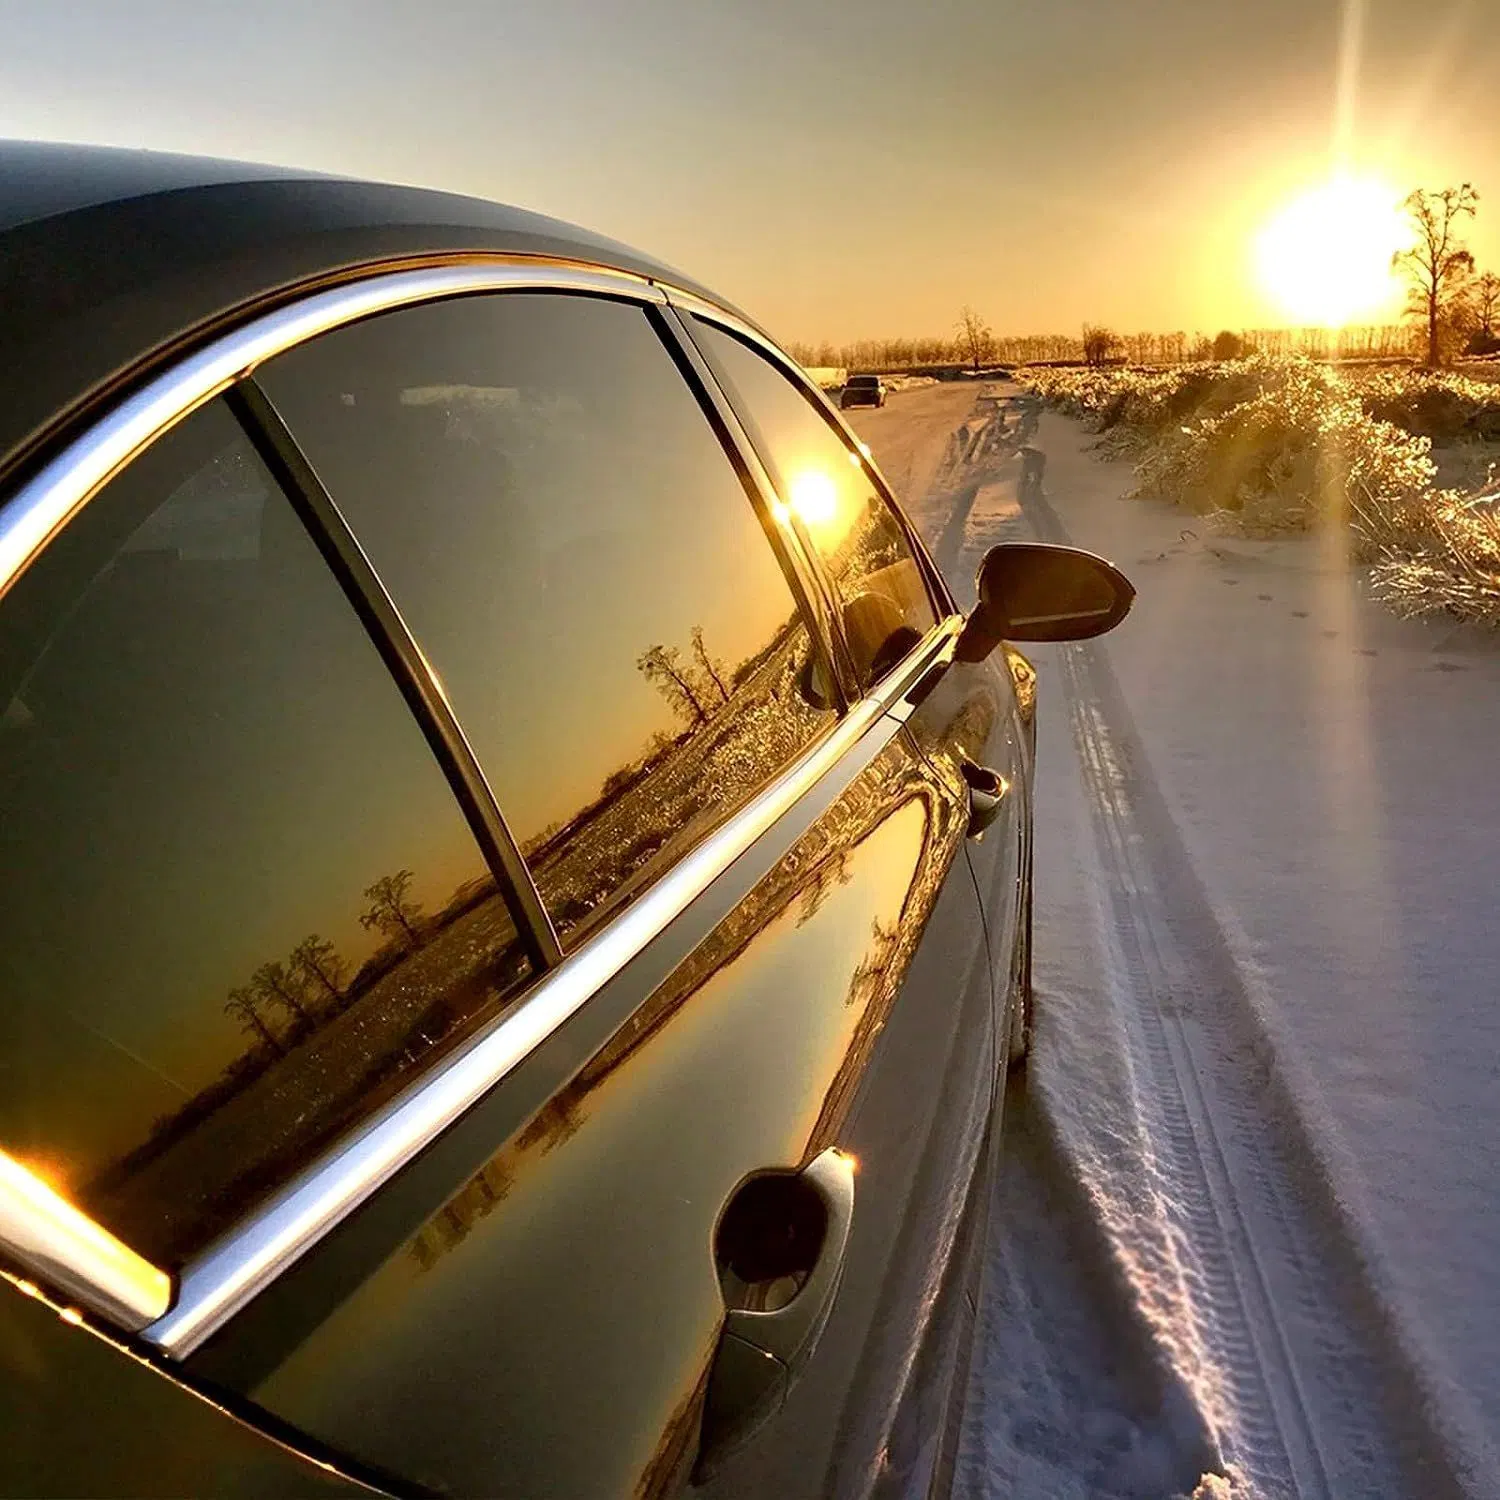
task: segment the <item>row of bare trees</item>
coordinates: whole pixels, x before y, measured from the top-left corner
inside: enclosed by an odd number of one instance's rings
[[[276,1055],[283,1055],[291,1042],[346,1006],[348,966],[331,941],[312,933],[296,944],[286,959],[264,962],[252,973],[247,984],[230,988],[224,1006],[225,1013],[239,1022],[254,1039]],[[414,951],[422,942],[422,910],[409,893],[415,876],[409,869],[380,877],[362,892],[368,905],[358,920],[363,928],[378,932],[407,951]]]
[[[1223,330],[1216,335],[1187,330],[1122,332],[1093,324],[1085,325],[1081,335],[1054,334],[1019,336],[997,335],[977,317],[972,331],[947,342],[937,341],[922,345],[924,358],[911,357],[919,341],[870,341],[842,347],[789,345],[790,353],[812,367],[882,370],[1003,364],[1122,361],[1140,365],[1169,365],[1257,352],[1281,356],[1300,354],[1313,359],[1403,359],[1424,357],[1420,329],[1406,324]],[[1494,307],[1489,312],[1491,327],[1500,322]]]
[[[1350,327],[1223,330],[1215,336],[1181,331],[1121,333],[1103,325],[1085,324],[1079,337],[1058,334],[999,336],[972,306],[963,307],[951,338],[866,340],[840,346],[792,344],[789,351],[806,366],[874,370],[965,364],[978,372],[984,365],[1083,361],[1094,366],[1118,361],[1149,365],[1232,358],[1255,352],[1279,356],[1299,354],[1316,359],[1420,359],[1435,367],[1463,354],[1500,353],[1500,273],[1479,270],[1463,238],[1464,227],[1477,216],[1479,196],[1470,183],[1454,188],[1413,191],[1402,204],[1412,229],[1412,245],[1394,255],[1393,264],[1408,284],[1407,323]]]

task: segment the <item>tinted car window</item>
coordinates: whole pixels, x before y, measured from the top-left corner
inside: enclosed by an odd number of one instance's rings
[[[287,355],[264,372],[265,384],[334,496],[444,684],[565,943],[575,943],[597,915],[627,899],[801,750],[833,716],[814,688],[810,640],[762,518],[643,308],[619,301],[515,292],[406,309],[328,335]]]
[[[861,687],[867,686],[888,671],[937,621],[921,571],[902,528],[875,487],[864,464],[803,390],[761,353],[716,325],[697,319],[694,332],[707,346],[731,384],[731,396],[752,425],[783,501],[832,576],[840,598],[847,639]]]
[[[0,1070],[0,1148],[30,1165],[139,1251],[169,1266],[197,1249],[477,1021],[495,1012],[527,971],[509,914],[414,720],[315,547],[226,411],[217,404],[189,418],[99,494],[18,581],[0,608]]]

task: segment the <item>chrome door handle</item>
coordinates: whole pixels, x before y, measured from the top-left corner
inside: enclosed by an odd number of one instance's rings
[[[1011,786],[1006,778],[994,770],[977,764],[966,758],[960,761],[960,769],[968,788],[969,808],[968,837],[978,840],[1000,815]]]
[[[767,1262],[761,1269],[769,1276],[800,1263],[804,1280],[783,1304],[770,1311],[736,1305],[728,1309],[709,1380],[695,1480],[701,1481],[781,1408],[788,1388],[809,1361],[832,1312],[843,1271],[854,1207],[854,1161],[837,1150],[829,1147],[797,1173],[777,1173],[750,1179],[735,1195],[722,1218],[720,1234],[747,1241],[750,1259]],[[747,1210],[735,1224],[736,1203]],[[802,1235],[794,1230],[791,1220],[801,1220]],[[775,1264],[784,1255],[788,1266]]]

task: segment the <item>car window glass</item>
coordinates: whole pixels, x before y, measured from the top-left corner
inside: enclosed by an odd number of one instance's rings
[[[901,526],[874,485],[864,464],[804,392],[766,357],[735,336],[703,319],[695,319],[695,335],[705,343],[732,386],[731,394],[753,428],[784,504],[801,524],[805,538],[822,559],[838,592],[845,632],[860,685],[865,688],[885,674],[938,621],[921,570]]]
[[[182,1262],[500,1004],[525,977],[528,964],[507,909],[414,719],[316,548],[227,411],[218,403],[187,419],[98,495],[17,582],[0,607],[0,994],[0,1148],[35,1170],[137,1250],[165,1265]]]
[[[344,513],[447,691],[566,945],[576,942],[599,914],[630,898],[798,753],[833,717],[789,583],[743,483],[643,308],[623,302],[545,293],[514,293],[407,308],[321,337],[265,369],[264,383]]]

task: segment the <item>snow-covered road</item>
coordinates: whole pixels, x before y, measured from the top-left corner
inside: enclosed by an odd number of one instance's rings
[[[994,1211],[990,1285],[961,1478],[972,1495],[1159,1496],[1220,1490],[1226,1473],[1237,1495],[1500,1495],[1500,925],[1491,914],[1500,881],[1500,651],[1487,638],[1393,619],[1373,606],[1334,544],[1305,539],[1263,543],[1209,536],[1187,512],[1126,498],[1131,468],[1097,458],[1079,425],[1048,413],[1024,422],[1009,387],[992,387],[1006,436],[964,464],[954,438],[997,407],[972,385],[909,391],[853,419],[965,596],[983,548],[1006,537],[1069,541],[1113,556],[1141,588],[1131,620],[1105,641],[1035,651],[1042,678],[1037,819],[1037,1043],[1027,1082],[1006,1099],[1006,1166]],[[1041,484],[1022,485],[1018,441],[1046,454]]]

